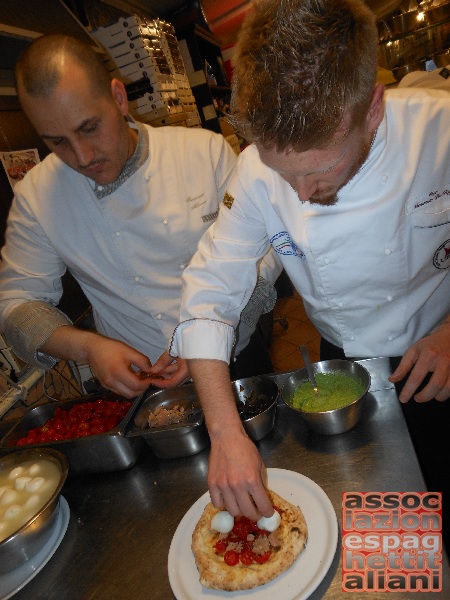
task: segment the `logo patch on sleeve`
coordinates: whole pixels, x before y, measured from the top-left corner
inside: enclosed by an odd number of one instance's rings
[[[230,194],[227,192],[226,192],[222,201],[225,206],[229,209],[231,209],[232,206],[234,201],[234,197]]]
[[[441,269],[446,269],[450,267],[450,239],[442,244],[436,251],[433,258],[433,264],[436,268]]]
[[[299,257],[305,260],[305,255],[300,248],[297,247],[290,237],[287,231],[283,231],[273,235],[270,241],[274,249],[278,254],[285,255],[291,255]]]

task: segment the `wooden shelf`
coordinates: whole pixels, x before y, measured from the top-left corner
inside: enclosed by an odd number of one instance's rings
[[[215,85],[209,85],[210,89],[213,93],[215,91],[222,92],[231,92],[231,87],[227,86]]]
[[[410,36],[423,34],[423,33],[448,23],[450,23],[449,19],[446,20],[439,23],[435,23],[431,25],[425,25],[418,27],[414,30],[393,36],[379,41],[379,46],[385,45],[400,40],[404,39]]]

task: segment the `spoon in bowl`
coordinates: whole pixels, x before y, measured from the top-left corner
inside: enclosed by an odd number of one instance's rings
[[[305,345],[301,345],[300,348],[302,355],[308,374],[309,379],[313,387],[314,392],[315,396],[319,394],[317,385],[314,372],[312,366],[310,358],[309,353]]]

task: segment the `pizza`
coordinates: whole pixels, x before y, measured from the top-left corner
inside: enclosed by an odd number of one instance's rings
[[[192,539],[192,549],[202,585],[207,588],[231,591],[244,590],[260,586],[272,580],[288,569],[295,561],[304,549],[307,541],[307,526],[302,512],[299,507],[293,505],[269,489],[269,496],[277,514],[279,525],[273,532],[262,528],[262,523],[272,521],[274,519],[262,519],[256,523],[244,517],[235,517],[231,523],[232,530],[227,533],[211,529],[211,522],[221,511],[208,503],[194,529]],[[228,519],[233,519],[227,512]]]

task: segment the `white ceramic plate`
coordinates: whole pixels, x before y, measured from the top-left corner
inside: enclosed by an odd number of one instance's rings
[[[58,512],[53,530],[49,539],[34,557],[30,559],[23,565],[6,575],[3,575],[0,580],[0,600],[7,600],[21,589],[32,579],[36,576],[47,563],[53,555],[60,544],[65,534],[70,518],[70,510],[66,499],[62,496],[60,496]]]
[[[196,567],[191,547],[192,532],[210,498],[209,491],[201,496],[188,511],[179,524],[171,543],[168,559],[168,571],[170,583],[177,600],[190,600],[222,598],[254,598],[261,600],[304,600],[314,591],[325,576],[333,560],[337,548],[338,530],[336,514],[328,497],[320,487],[310,479],[293,471],[272,468],[268,470],[268,483],[270,488],[288,501],[300,507],[304,515],[308,529],[308,540],[306,548],[291,568],[272,581],[263,586],[240,592],[229,592],[206,589],[200,584],[198,571]]]

